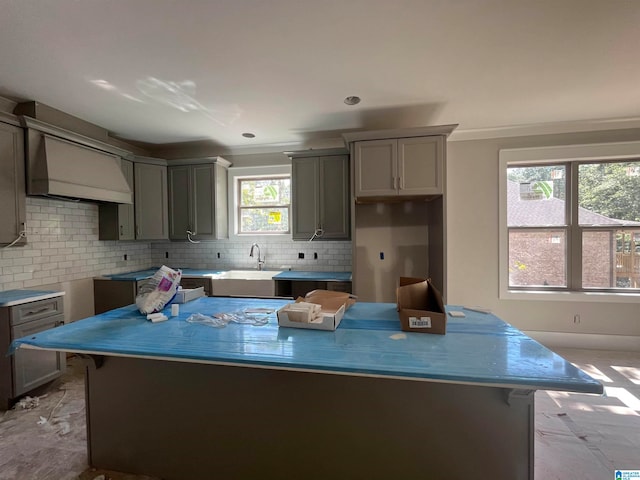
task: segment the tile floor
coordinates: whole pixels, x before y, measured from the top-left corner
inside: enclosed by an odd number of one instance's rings
[[[604,383],[606,390],[605,396],[540,391],[536,393],[535,480],[591,480],[614,479],[614,469],[640,469],[640,353],[586,350],[555,349],[558,353]],[[0,414],[0,480],[157,480],[150,477],[91,469],[87,466],[84,400],[84,389],[81,364],[78,358],[70,358],[68,371],[63,378],[48,386],[38,397],[39,404],[33,408],[17,408]]]

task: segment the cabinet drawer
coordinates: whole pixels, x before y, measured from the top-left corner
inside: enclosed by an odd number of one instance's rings
[[[352,284],[351,282],[329,281],[326,288],[327,290],[332,291],[351,293],[352,293]]]
[[[15,306],[11,308],[11,324],[13,326],[22,324],[26,322],[36,320],[63,313],[63,296],[36,301]]]

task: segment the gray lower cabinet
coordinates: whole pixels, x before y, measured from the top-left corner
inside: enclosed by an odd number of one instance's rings
[[[125,204],[101,203],[99,206],[99,240],[135,240],[135,215],[134,204]],[[121,159],[121,168],[131,191],[134,191],[134,171],[133,162],[127,160]]]
[[[151,163],[134,162],[135,220],[135,237],[139,240],[160,240],[168,238],[168,219],[167,166]]]
[[[298,297],[303,297],[308,293],[314,290],[320,289],[325,290],[341,292],[352,293],[352,286],[351,282],[343,281],[324,281],[302,280],[276,280],[275,281],[276,296],[297,298]]]
[[[313,238],[328,240],[345,240],[350,238],[349,169],[348,155],[328,155],[314,157],[304,156],[300,157],[292,156],[292,239],[297,240],[309,240]]]
[[[189,240],[193,241],[222,239],[228,237],[227,186],[227,168],[230,163],[219,157],[212,163],[202,163],[190,165],[168,166],[169,224],[169,239],[174,240]]]
[[[64,372],[66,365],[66,355],[62,352],[43,351],[27,349],[18,349],[11,357],[3,354],[0,360],[0,409],[8,409],[18,397],[57,378]],[[8,349],[10,344],[14,339],[38,333],[64,324],[63,303],[63,296],[55,298],[26,303],[10,307],[0,307],[0,349],[5,353]]]
[[[24,134],[22,129],[11,124],[0,122],[0,206],[0,244],[10,244],[20,237],[20,233],[24,231],[26,218],[25,209],[26,196],[25,189],[25,177]],[[21,245],[27,242],[25,237],[15,244]]]
[[[180,286],[184,289],[192,289],[202,287],[206,296],[212,296],[212,283],[211,278],[207,277],[184,277],[184,275],[181,279]]]
[[[137,280],[112,280],[108,278],[94,278],[94,309],[96,315],[108,311],[133,304],[140,289],[150,279]]]

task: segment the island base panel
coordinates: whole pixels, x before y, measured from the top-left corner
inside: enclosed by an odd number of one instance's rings
[[[390,479],[455,478],[533,480],[533,392],[517,392],[503,388],[367,377],[118,357],[105,357],[102,362],[89,362],[86,371],[87,417],[89,460],[93,467],[157,476],[167,480],[183,480],[195,478],[253,479],[257,478],[352,479]]]

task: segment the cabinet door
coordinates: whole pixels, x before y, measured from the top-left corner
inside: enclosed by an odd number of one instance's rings
[[[295,240],[310,240],[316,230],[321,227],[318,215],[319,193],[319,161],[318,157],[307,157],[303,158],[292,158],[292,238]]]
[[[26,349],[19,349],[15,352],[14,365],[14,398],[58,377],[64,370],[66,366],[65,360],[66,354],[62,352],[45,351]],[[60,314],[29,322],[13,327],[13,339],[34,334],[63,324],[64,315]]]
[[[22,129],[5,123],[0,123],[0,206],[0,244],[12,243],[25,228],[25,209],[26,195],[25,191],[24,152],[24,139]],[[22,239],[18,244],[25,244],[27,239]]]
[[[434,195],[443,193],[443,156],[444,140],[442,136],[404,138],[398,140],[398,173],[400,178],[399,185],[399,195]]]
[[[397,141],[393,139],[376,140],[355,142],[354,148],[355,178],[355,197],[390,196],[397,195]]]
[[[320,225],[323,232],[322,239],[348,239],[350,235],[349,208],[349,170],[348,155],[332,156],[320,157],[319,162],[319,211]]]
[[[216,238],[216,215],[215,192],[216,181],[215,176],[215,164],[203,164],[191,166],[192,204],[192,222],[195,234],[193,237],[196,240],[211,240]]]
[[[226,167],[216,164],[214,169],[215,173],[215,217],[216,221],[215,226],[215,239],[226,239],[229,235],[228,199],[228,171]]]
[[[138,163],[134,164],[135,193],[136,238],[142,240],[164,239],[168,238],[168,210],[167,187],[167,167],[161,165]]]
[[[118,225],[118,240],[135,240],[135,213],[133,204],[120,204],[117,206],[118,210],[119,227]],[[134,192],[134,179],[133,162],[121,159],[121,168],[131,191]]]
[[[172,240],[187,240],[187,229],[192,231],[191,218],[191,213],[190,170],[190,166],[174,166],[168,168],[168,185],[169,207],[169,238]]]

